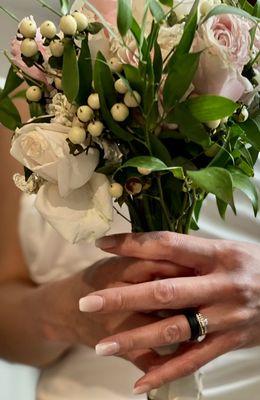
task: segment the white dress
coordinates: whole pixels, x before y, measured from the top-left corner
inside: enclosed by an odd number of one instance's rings
[[[133,382],[142,375],[138,370],[125,361],[118,358],[101,358],[96,356],[94,350],[83,346],[79,346],[71,351],[66,357],[55,365],[43,371],[40,377],[37,392],[37,400],[127,400],[137,398],[132,395]],[[242,350],[227,354],[210,363],[193,376],[175,382],[157,393],[156,400],[196,400],[200,399],[211,400],[258,400],[260,389],[260,347]],[[25,255],[29,266],[32,279],[36,282],[41,284],[66,277],[86,267],[106,255],[90,244],[71,245],[67,243],[46,223],[42,219],[32,206],[33,197],[23,197],[20,224],[21,239]],[[217,213],[214,202],[211,198],[208,199],[202,215],[200,236],[205,236],[259,242],[260,226],[260,219],[255,220],[248,202],[244,197],[240,195],[238,210],[240,216],[236,217],[229,213],[226,223],[222,222]],[[129,231],[129,225],[116,215],[112,232],[124,232]],[[259,161],[256,179],[260,188],[260,163]],[[145,399],[146,395],[139,398]]]

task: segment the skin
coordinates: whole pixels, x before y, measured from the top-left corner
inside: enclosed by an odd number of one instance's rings
[[[152,365],[149,370],[135,385],[135,393],[139,394],[158,388],[166,383],[191,374],[219,356],[232,350],[260,345],[260,245],[198,238],[167,232],[156,233],[116,235],[104,238],[97,242],[97,246],[106,251],[121,256],[132,256],[138,259],[171,262],[173,266],[188,268],[190,272],[188,277],[173,277],[123,288],[108,289],[96,292],[84,299],[85,311],[88,311],[88,301],[91,297],[92,309],[94,301],[98,299],[99,309],[96,309],[96,314],[103,315],[120,311],[139,311],[172,310],[171,316],[152,324],[111,336],[102,341],[102,345],[112,343],[118,346],[117,355],[122,355],[130,351],[150,348],[177,343],[181,343],[178,352],[173,355],[163,356]],[[198,309],[209,321],[209,332],[206,340],[201,343],[188,341],[191,335],[189,325],[181,310],[192,307]]]

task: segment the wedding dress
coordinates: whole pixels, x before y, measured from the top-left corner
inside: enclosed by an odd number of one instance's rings
[[[40,376],[37,393],[37,400],[127,400],[137,398],[131,394],[134,381],[142,375],[137,369],[125,361],[115,357],[111,358],[101,358],[96,356],[94,350],[83,346],[78,346],[65,357],[54,365],[44,370]],[[260,347],[250,349],[240,350],[225,355],[212,362],[200,370],[197,374],[177,381],[156,392],[155,399],[160,400],[258,400],[260,389]],[[69,276],[85,268],[106,255],[99,250],[92,244],[71,245],[66,242],[44,221],[33,207],[34,197],[23,196],[21,206],[20,229],[22,245],[32,279],[37,283],[42,284]],[[206,202],[202,216],[200,236],[259,242],[260,226],[260,219],[255,220],[248,201],[241,195],[238,202],[238,217],[228,214],[226,224],[221,220],[217,213],[215,204],[211,196]],[[128,223],[115,214],[115,221],[111,232],[125,232],[130,230]],[[256,175],[256,180],[260,188],[260,161],[259,159]],[[138,397],[143,400],[146,396]]]

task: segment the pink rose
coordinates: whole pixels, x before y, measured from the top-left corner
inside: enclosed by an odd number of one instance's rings
[[[209,19],[203,24],[199,28],[193,44],[193,51],[196,52],[202,51],[198,70],[194,80],[195,92],[202,94],[213,94],[227,97],[235,101],[239,100],[244,93],[248,88],[248,80],[242,76],[243,67],[247,64],[250,59],[250,35],[247,21],[234,15],[219,15]]]
[[[40,71],[37,67],[33,66],[34,67],[28,67],[24,62],[21,55],[21,44],[22,42],[16,39],[14,39],[11,44],[11,48],[12,60],[15,65],[32,78],[36,80],[44,83],[48,86],[48,81],[47,76],[44,72]],[[39,30],[37,30],[36,38],[35,39],[37,43],[39,51],[40,51],[42,55],[45,62],[47,62],[49,58],[48,48],[43,45],[43,40]]]

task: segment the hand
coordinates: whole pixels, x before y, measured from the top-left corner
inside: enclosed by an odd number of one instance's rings
[[[110,315],[98,315],[84,314],[79,311],[78,302],[82,296],[97,290],[120,287],[140,282],[150,281],[157,277],[165,277],[183,275],[187,274],[187,269],[180,267],[175,268],[168,262],[161,263],[130,258],[112,257],[98,262],[89,268],[73,276],[63,280],[44,285],[35,291],[35,299],[30,299],[30,307],[34,307],[32,314],[42,319],[43,335],[48,342],[67,343],[72,346],[82,344],[94,347],[102,338],[120,332],[149,324],[158,320],[158,318],[136,312],[121,312]],[[158,355],[153,351],[148,348],[124,353],[124,357],[131,361],[141,369],[147,371],[151,363],[157,363]],[[43,310],[42,314],[39,310]]]
[[[88,296],[83,302],[85,311],[92,312],[96,301],[96,312],[103,314],[120,311],[147,311],[165,309],[179,310],[176,316],[109,337],[102,341],[102,345],[110,343],[117,344],[117,354],[120,355],[130,351],[177,343],[185,342],[172,357],[161,357],[156,360],[156,365],[150,365],[150,371],[138,381],[135,387],[135,393],[143,393],[159,387],[168,382],[193,373],[208,362],[225,353],[238,348],[260,345],[260,245],[230,242],[221,240],[210,240],[166,232],[162,233],[158,233],[118,235],[105,238],[96,244],[104,250],[122,256],[130,255],[139,259],[162,260],[190,269],[190,277],[172,278],[134,285],[128,287],[99,291]],[[209,321],[209,334],[204,342],[200,343],[187,342],[191,334],[189,325],[181,309],[196,307]],[[88,307],[89,300],[92,308]]]

